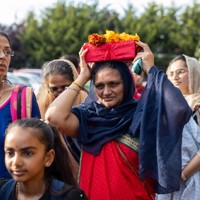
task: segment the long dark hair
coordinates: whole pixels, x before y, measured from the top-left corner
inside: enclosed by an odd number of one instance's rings
[[[46,168],[45,171],[45,178],[48,184],[52,177],[60,180],[71,185],[72,185],[76,186],[76,182],[73,175],[72,171],[72,167],[67,150],[65,148],[62,142],[58,132],[55,127],[52,126],[37,118],[24,118],[26,119],[21,119],[14,122],[10,124],[6,130],[5,135],[5,139],[9,132],[13,127],[30,128],[34,129],[36,131],[35,132],[34,136],[37,137],[40,142],[44,144],[46,148],[46,152],[47,152],[52,149],[54,149],[55,153],[55,157],[53,162],[51,166]]]
[[[169,66],[173,63],[178,60],[181,60],[185,62],[186,64],[186,60],[184,56],[185,55],[180,54],[182,55],[178,55],[171,60],[169,64]],[[186,65],[186,67],[187,67],[187,66]]]

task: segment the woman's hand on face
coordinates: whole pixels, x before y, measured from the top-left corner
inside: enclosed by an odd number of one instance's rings
[[[137,53],[137,54],[134,60],[133,59],[133,63],[137,60],[141,58],[142,60],[142,68],[145,73],[148,74],[149,69],[153,66],[154,66],[154,55],[148,45],[140,41],[136,42],[138,41],[134,42],[139,46],[142,47],[143,51]]]
[[[78,76],[83,76],[86,80],[87,78],[86,82],[90,79],[91,75],[91,67],[87,64],[85,60],[85,56],[88,51],[88,49],[83,49],[83,47],[82,47],[79,53],[80,61],[80,65],[79,63],[80,69],[80,75]]]

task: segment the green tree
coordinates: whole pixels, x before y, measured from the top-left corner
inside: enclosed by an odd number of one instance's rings
[[[23,66],[30,67],[40,67],[46,61],[58,58],[64,54],[73,54],[77,55],[83,43],[87,42],[88,34],[96,33],[103,34],[107,30],[113,30],[120,33],[125,32],[131,34],[137,33],[143,42],[148,43],[155,55],[156,63],[159,67],[165,69],[169,62],[175,55],[183,53],[192,56],[200,57],[200,20],[199,16],[200,10],[200,4],[194,1],[192,6],[182,7],[174,7],[173,3],[170,7],[164,7],[153,2],[146,5],[143,12],[139,12],[136,6],[130,3],[124,10],[124,14],[118,13],[107,6],[100,9],[98,0],[93,1],[89,4],[83,3],[76,4],[69,0],[60,0],[51,7],[44,9],[40,16],[36,16],[34,12],[30,12],[22,24],[18,25],[13,25],[6,27],[15,43],[14,48],[16,55],[13,59],[14,67],[18,68]]]
[[[40,66],[43,62],[57,58],[64,54],[78,54],[79,51],[84,42],[87,42],[87,38],[89,34],[96,32],[104,32],[108,28],[112,28],[117,27],[117,23],[118,17],[116,12],[107,11],[104,7],[101,11],[97,11],[97,3],[90,5],[84,4],[80,4],[76,7],[72,4],[66,5],[65,1],[59,1],[55,6],[51,8],[47,8],[40,17],[39,21],[34,15],[34,13],[30,13],[27,20],[23,35],[21,35],[21,39],[26,50],[27,54],[27,60],[31,66]]]
[[[200,20],[199,16],[200,10],[200,4],[196,3],[194,3],[191,7],[189,6],[184,10],[180,16],[179,25],[180,23],[180,29],[179,33],[174,35],[174,38],[178,43],[179,44],[182,51],[184,53],[190,56],[194,56],[195,55],[195,51],[200,40]]]

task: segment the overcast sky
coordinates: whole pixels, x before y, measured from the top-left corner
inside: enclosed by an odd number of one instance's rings
[[[58,1],[56,0],[5,0],[2,2],[0,10],[0,23],[5,25],[9,25],[15,22],[19,22],[26,17],[28,11],[32,10],[33,11],[38,15],[47,7],[51,7]],[[118,11],[118,12],[123,11],[122,6],[124,9],[128,2],[134,3],[134,1],[136,6],[137,4],[138,9],[142,10],[147,3],[150,2],[154,1],[159,4],[163,4],[165,6],[169,6],[173,4],[176,6],[182,5],[184,6],[188,5],[192,5],[192,0],[140,0],[99,0],[99,5],[105,6],[109,4],[110,4],[110,8],[112,8]],[[74,0],[72,1],[76,3],[81,2],[94,2],[91,0]],[[200,0],[197,0],[197,2],[200,2]]]

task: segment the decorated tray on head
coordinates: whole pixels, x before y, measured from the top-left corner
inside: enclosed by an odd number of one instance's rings
[[[88,43],[85,43],[83,46],[84,49],[88,48],[88,51],[85,57],[86,62],[94,62],[110,60],[117,60],[127,62],[131,62],[135,57],[138,51],[140,50],[135,43],[135,41],[140,41],[140,37],[137,34],[133,35],[128,34],[124,32],[119,34],[120,33],[115,33],[114,31],[106,30],[106,34],[100,35],[96,33],[94,33],[88,36]]]

